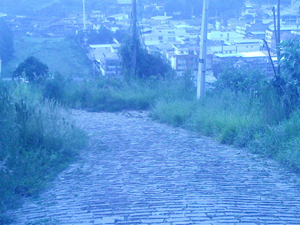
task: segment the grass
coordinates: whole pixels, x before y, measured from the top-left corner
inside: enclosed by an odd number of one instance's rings
[[[69,38],[53,38],[35,37],[21,36],[15,35],[14,44],[14,50],[15,48],[14,57],[10,62],[3,66],[2,71],[2,77],[9,78],[18,65],[25,60],[28,56],[34,56],[42,62],[48,65],[50,73],[54,74],[57,72],[64,74],[65,77],[80,78],[85,77],[90,77],[92,74],[92,66],[89,60],[86,55],[78,46],[73,39]]]
[[[271,109],[270,102],[264,103],[265,98],[253,98],[246,94],[233,92],[229,90],[225,90],[221,92],[213,91],[209,92],[204,100],[197,101],[196,99],[187,99],[183,97],[169,100],[162,99],[155,104],[152,109],[152,117],[157,120],[175,126],[180,126],[214,138],[221,143],[232,145],[238,147],[245,147],[253,152],[264,156],[273,158],[296,171],[300,171],[300,111],[295,111],[290,117],[284,118],[281,115],[282,107],[279,102],[275,102]],[[270,101],[271,96],[266,101]],[[270,109],[274,110],[271,113]]]
[[[4,224],[10,220],[2,215],[6,210],[18,206],[22,197],[29,196],[35,196],[44,188],[46,183],[53,178],[73,161],[81,148],[85,145],[86,138],[85,134],[74,126],[74,122],[69,117],[69,113],[63,109],[55,102],[51,100],[44,99],[41,92],[30,84],[21,83],[14,86],[7,84],[0,83],[0,178],[0,224]]]

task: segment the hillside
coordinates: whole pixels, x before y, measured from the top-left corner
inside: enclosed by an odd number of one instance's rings
[[[58,38],[50,38],[28,37],[15,37],[14,46],[15,50],[14,57],[8,64],[3,66],[2,75],[4,77],[11,77],[12,72],[16,69],[17,65],[25,60],[29,56],[34,56],[40,60],[48,65],[51,73],[59,72],[60,73],[67,77],[84,77],[88,76],[92,73],[91,68],[90,62],[87,57],[84,53],[72,39]]]
[[[48,14],[55,16],[63,16],[67,13],[82,12],[82,0],[41,0],[37,1],[33,0],[7,0],[5,1],[0,1],[0,12],[11,14],[33,15],[37,15],[39,16],[43,15]],[[115,2],[112,0],[104,0],[100,1],[93,0],[86,1],[86,11],[97,10],[103,10],[104,5]]]

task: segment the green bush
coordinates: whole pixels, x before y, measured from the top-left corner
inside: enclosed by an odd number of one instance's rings
[[[44,186],[46,182],[51,179],[71,162],[77,154],[79,149],[83,147],[86,139],[84,133],[75,127],[73,122],[69,117],[69,113],[61,108],[53,101],[43,99],[42,94],[38,89],[30,84],[22,83],[18,84],[14,87],[11,86],[7,87],[0,83],[0,177],[0,215],[6,210],[17,205],[21,196],[32,196],[37,194]],[[0,216],[0,223],[6,218]]]
[[[218,79],[214,84],[215,87],[220,90],[229,89],[235,92],[241,92],[250,94],[252,96],[254,95],[260,90],[262,82],[265,80],[266,76],[260,71],[256,69],[255,69],[251,66],[246,64],[239,67],[234,66],[232,65],[228,65],[226,66],[218,77]]]

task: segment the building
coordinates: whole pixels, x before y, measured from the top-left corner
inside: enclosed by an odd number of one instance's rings
[[[250,64],[256,66],[253,68],[260,70],[264,72],[269,76],[274,76],[272,64],[271,63],[267,52],[262,51],[258,51],[256,52],[246,52],[231,54],[215,54],[213,58],[213,68],[214,76],[217,77],[219,72],[220,65],[228,64],[232,64],[237,66],[243,64]],[[272,59],[275,65],[277,64],[277,58],[273,56]]]
[[[239,39],[243,39],[244,37],[244,35],[241,35],[234,31],[210,31],[212,32],[208,33],[207,37],[209,40],[220,41],[227,41]]]
[[[121,74],[121,68],[120,59],[118,53],[119,47],[120,49],[120,44],[103,44],[99,45],[90,45],[89,52],[89,57],[92,61],[93,63],[93,67],[104,76],[116,76]]]
[[[229,46],[229,44],[237,46],[236,47],[236,51],[237,53],[248,52],[254,52],[261,51],[263,48],[263,40],[259,39],[245,39],[243,40],[234,40],[230,42],[224,42],[227,43]]]
[[[199,45],[192,45],[178,44],[174,44],[173,46],[173,50],[169,52],[167,52],[167,58],[171,63],[172,68],[179,74],[181,74],[187,70],[197,71],[198,69],[198,65],[199,59],[198,61],[199,55]]]
[[[159,26],[152,27],[151,32],[149,29],[148,31],[144,33],[143,38],[144,43],[147,45],[151,45],[163,43],[172,43],[179,42],[184,38],[187,36],[186,30],[182,28],[177,28],[173,26],[166,25],[162,26],[163,25]]]
[[[266,30],[266,32],[265,39],[271,49],[276,49],[276,43],[275,38],[274,25],[270,25],[272,26],[269,26],[269,30]],[[287,36],[291,35],[290,34],[299,32],[299,27],[296,25],[282,25],[280,29],[280,34],[282,37]]]

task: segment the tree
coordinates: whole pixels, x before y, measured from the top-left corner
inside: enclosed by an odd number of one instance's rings
[[[8,61],[12,58],[14,49],[13,44],[13,35],[11,30],[4,20],[5,19],[0,18],[0,56],[4,63]]]
[[[241,92],[246,93],[251,95],[258,92],[260,88],[261,84],[265,79],[266,77],[260,70],[256,69],[255,69],[251,66],[247,64],[244,64],[240,66],[229,65],[225,65],[222,71],[219,75],[217,80],[214,85],[218,90],[229,89],[237,93],[237,92]]]
[[[172,76],[174,72],[171,67],[167,59],[162,56],[160,52],[155,52],[149,53],[138,41],[137,50],[137,58],[136,67],[137,77],[142,78],[159,77],[163,77]],[[132,64],[132,42],[131,38],[127,38],[122,45],[119,52],[121,58],[123,73],[127,74],[131,70]]]
[[[13,79],[16,78],[24,78],[28,81],[43,82],[48,76],[49,69],[47,65],[41,62],[36,58],[33,56],[29,56],[24,62],[20,63],[16,70],[13,73]]]
[[[104,26],[102,25],[98,31],[94,30],[90,30],[88,37],[88,43],[91,44],[108,44],[113,43],[113,36],[114,36],[113,32],[108,29]]]
[[[281,68],[280,74],[278,74],[272,81],[272,86],[276,89],[279,96],[287,111],[287,114],[290,114],[295,108],[299,107],[300,99],[300,67],[299,63],[300,59],[300,43],[299,39],[289,39],[291,40],[286,40],[282,42],[279,46],[279,50],[281,51],[279,64]]]

